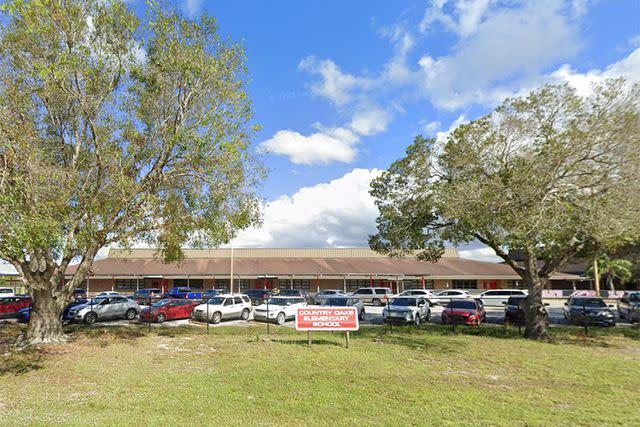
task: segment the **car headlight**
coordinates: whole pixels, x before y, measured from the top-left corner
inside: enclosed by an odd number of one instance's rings
[[[613,313],[609,311],[603,311],[599,312],[600,317],[601,316],[608,317],[613,317]]]

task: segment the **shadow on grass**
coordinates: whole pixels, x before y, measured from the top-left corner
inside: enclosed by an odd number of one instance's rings
[[[44,365],[45,352],[36,348],[28,348],[26,349],[16,350],[3,354],[0,358],[0,376],[7,375],[21,375],[32,371],[41,369]]]
[[[269,341],[276,343],[282,344],[304,346],[308,346],[308,339],[272,339]],[[312,338],[312,347],[317,345],[324,346],[334,346],[341,347],[345,344],[340,342],[324,339]]]

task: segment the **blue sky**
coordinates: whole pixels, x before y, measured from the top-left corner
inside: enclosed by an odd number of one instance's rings
[[[195,18],[204,11],[218,18],[221,33],[246,46],[250,79],[249,90],[261,130],[254,143],[270,173],[262,189],[264,226],[240,232],[233,244],[237,246],[295,247],[366,246],[368,235],[374,232],[377,212],[368,191],[370,180],[401,155],[417,134],[426,134],[444,142],[448,131],[493,109],[505,96],[521,94],[548,82],[568,82],[586,93],[591,83],[614,75],[640,81],[640,0],[562,0],[306,1],[216,1],[193,0],[175,3],[187,15]],[[496,261],[492,251],[476,243],[460,249],[465,257]],[[142,17],[146,5],[143,0],[128,1]]]
[[[238,246],[365,246],[377,213],[367,192],[370,180],[399,157],[417,134],[431,135],[444,142],[449,129],[492,110],[505,96],[521,94],[547,82],[569,82],[585,93],[591,83],[613,75],[640,80],[640,0],[522,0],[346,1],[303,2],[299,1],[191,1],[176,3],[187,16],[195,17],[204,12],[217,16],[221,32],[246,46],[251,80],[248,90],[254,101],[257,122],[264,126],[256,139],[256,148],[271,171],[260,195],[264,198],[264,226],[241,232],[234,244]],[[491,251],[473,244],[463,249],[465,255],[481,259],[493,259]],[[145,5],[140,0],[132,4],[141,12]]]

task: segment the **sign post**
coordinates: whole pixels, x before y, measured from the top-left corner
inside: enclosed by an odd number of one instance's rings
[[[308,345],[311,346],[311,331],[342,331],[346,333],[346,348],[349,348],[350,340],[350,331],[359,331],[358,311],[356,307],[302,307],[297,309],[295,319],[296,331],[308,331]]]

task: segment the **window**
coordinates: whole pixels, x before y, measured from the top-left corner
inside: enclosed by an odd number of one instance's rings
[[[456,289],[477,289],[477,280],[453,280],[452,283],[452,287]]]
[[[136,279],[116,279],[115,284],[115,288],[118,289],[122,289],[126,290],[137,289],[138,285],[138,280]]]
[[[251,284],[249,279],[235,279],[234,282],[234,288],[236,288],[240,292],[251,288]]]
[[[373,290],[371,289],[360,289],[355,292],[355,293],[359,295],[368,295],[373,294]]]
[[[225,299],[225,300],[223,305],[226,306],[230,306],[234,304],[234,302],[232,298],[229,298]]]
[[[402,280],[403,285],[403,289],[412,289],[410,288],[420,289],[423,287],[422,284],[422,280],[420,279],[404,279],[406,280]],[[434,285],[433,280],[425,280],[425,289],[434,289]]]
[[[383,295],[389,293],[391,293],[389,289],[387,288],[376,288],[375,290],[375,294],[379,295]]]
[[[229,279],[216,279],[215,282],[215,288],[221,290],[225,290],[225,291],[229,289],[229,283],[230,283]]]
[[[311,279],[278,279],[278,287],[281,289],[296,289],[305,290],[309,291],[311,287]],[[314,281],[314,287],[315,285],[315,279]]]
[[[173,286],[176,287],[190,287],[193,289],[203,289],[204,285],[204,280],[202,279],[173,279]]]
[[[370,286],[370,282],[371,283],[369,279],[347,279],[346,282],[346,286],[348,291],[354,291],[358,289],[359,288],[366,287]]]
[[[242,304],[243,302],[241,298],[239,297],[234,297],[234,303],[237,304]]]

